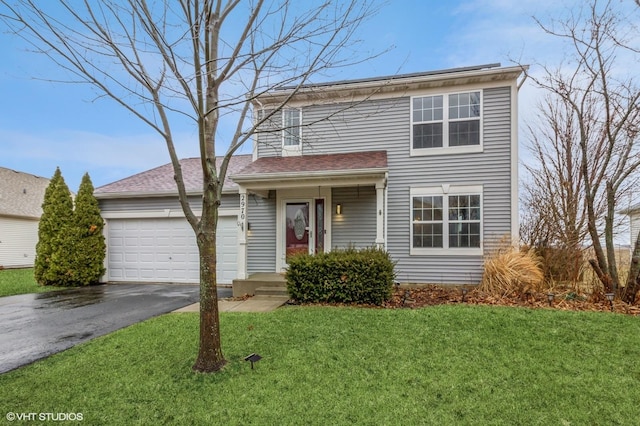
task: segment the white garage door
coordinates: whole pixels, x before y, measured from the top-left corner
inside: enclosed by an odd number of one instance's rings
[[[194,233],[185,218],[156,218],[152,219],[109,219],[108,224],[108,281],[197,283],[199,279],[199,265],[198,252]],[[217,254],[217,270],[218,284],[229,284],[236,277],[237,265],[237,219],[233,217],[220,217],[218,227]]]

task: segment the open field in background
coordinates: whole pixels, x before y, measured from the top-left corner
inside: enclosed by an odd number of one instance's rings
[[[572,284],[576,286],[576,289],[585,292],[590,292],[594,289],[602,289],[602,285],[589,263],[588,264],[589,259],[595,259],[593,249],[588,249],[583,252],[585,262],[584,263],[582,271],[582,281]],[[623,286],[625,284],[628,276],[628,271],[630,264],[630,252],[629,248],[618,248],[616,251],[616,261],[620,282]],[[564,283],[568,285],[573,283]]]
[[[47,412],[82,413],[86,424],[214,424],[226,425],[425,424],[457,425],[462,424],[636,424],[640,414],[640,321],[635,317],[611,314],[462,305],[414,309],[377,309],[322,307],[285,307],[269,314],[223,313],[220,318],[224,353],[229,362],[220,374],[203,375],[190,372],[197,350],[198,314],[169,314],[126,328],[13,372],[0,375],[0,412]],[[242,358],[254,352],[264,357],[253,369]]]

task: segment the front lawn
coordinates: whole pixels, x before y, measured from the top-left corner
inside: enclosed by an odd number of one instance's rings
[[[43,286],[39,286],[35,281],[33,268],[28,268],[24,269],[6,269],[0,270],[0,297],[22,294],[43,292],[62,289],[61,287]]]
[[[192,373],[190,368],[195,358],[198,314],[169,314],[132,326],[26,367],[0,376],[0,413],[61,413],[82,413],[84,424],[160,424],[281,425],[374,424],[503,424],[507,425],[592,424],[637,424],[640,414],[640,318],[616,314],[462,305],[446,305],[419,309],[369,309],[322,307],[285,307],[271,313],[221,313],[224,353],[230,364],[219,374],[205,375]],[[263,357],[252,370],[243,358],[254,351]]]

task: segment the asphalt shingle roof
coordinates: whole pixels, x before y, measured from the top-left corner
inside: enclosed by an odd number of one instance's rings
[[[42,211],[42,204],[44,200],[44,194],[46,189],[49,184],[49,179],[21,172],[6,168],[0,167],[0,215],[33,218],[40,218]]]
[[[138,193],[142,194],[165,193],[177,193],[177,188],[174,178],[174,172],[171,162],[162,166],[146,171],[137,174],[97,188],[94,193],[98,199],[100,195],[113,194],[117,194]],[[202,193],[202,172],[200,158],[188,158],[180,160],[185,186],[188,193]],[[252,155],[237,155],[232,158],[229,164],[227,176],[236,173],[252,161]],[[234,182],[227,178],[225,181],[224,190],[229,192],[238,187]],[[222,158],[217,158],[217,166],[221,164]]]
[[[251,163],[234,176],[242,177],[249,176],[270,174],[293,173],[326,172],[347,171],[367,169],[387,169],[387,158],[386,151],[368,151],[366,152],[361,152],[337,154],[327,154],[279,157],[262,157]]]

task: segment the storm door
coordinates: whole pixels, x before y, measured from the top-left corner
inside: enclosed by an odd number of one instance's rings
[[[285,243],[286,257],[286,263],[288,264],[290,258],[295,255],[301,253],[309,253],[309,247],[310,239],[309,232],[310,228],[309,217],[309,202],[287,202],[285,211],[286,231]]]

